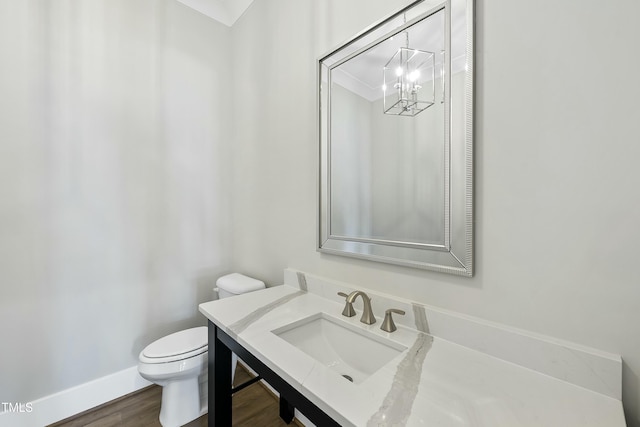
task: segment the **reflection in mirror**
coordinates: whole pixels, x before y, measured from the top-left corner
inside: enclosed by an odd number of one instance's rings
[[[320,182],[319,251],[472,276],[472,221],[471,217],[472,161],[471,118],[472,96],[472,0],[417,1],[319,60],[321,171]]]
[[[361,238],[416,242],[444,247],[445,223],[444,164],[445,146],[444,125],[445,119],[441,77],[444,64],[440,54],[438,62],[420,61],[415,69],[404,69],[397,63],[391,64],[393,69],[389,71],[389,62],[410,52],[407,63],[419,55],[412,52],[442,52],[444,48],[444,11],[441,10],[332,69],[331,76],[331,201],[331,235]],[[405,97],[407,85],[400,80],[413,73],[420,73],[409,83],[420,89]],[[430,101],[410,101],[412,94]],[[435,97],[442,101],[433,103],[435,88],[439,91]],[[437,66],[438,82],[433,80]],[[407,39],[413,43],[407,51]],[[420,68],[424,62],[430,66]]]

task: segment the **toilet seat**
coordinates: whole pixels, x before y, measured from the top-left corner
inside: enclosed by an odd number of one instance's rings
[[[207,327],[196,327],[171,334],[155,341],[143,349],[139,356],[140,362],[149,364],[168,363],[194,357],[202,354],[208,352],[208,331]]]

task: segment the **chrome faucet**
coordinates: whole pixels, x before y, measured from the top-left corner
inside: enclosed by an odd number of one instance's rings
[[[371,299],[364,292],[360,291],[354,291],[347,296],[346,301],[347,304],[352,304],[358,296],[362,297],[364,307],[363,314],[360,320],[361,322],[369,325],[374,324],[376,320],[373,314],[371,304]]]
[[[345,293],[341,292],[336,293],[345,298],[346,303],[342,313],[343,316],[347,317],[351,317],[355,316],[355,311],[351,302],[346,301],[346,299],[350,296]]]
[[[388,309],[385,313],[385,317],[382,325],[380,329],[384,331],[389,333],[394,332],[397,328],[394,322],[392,316],[392,312],[401,315],[405,315],[405,311],[398,309]]]

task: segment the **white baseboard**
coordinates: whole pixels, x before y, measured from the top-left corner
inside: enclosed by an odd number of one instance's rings
[[[136,366],[129,368],[62,391],[31,402],[20,402],[23,404],[16,409],[17,403],[13,402],[13,411],[0,413],[0,427],[42,427],[72,416],[152,384],[140,376]],[[0,405],[0,410],[4,409]]]

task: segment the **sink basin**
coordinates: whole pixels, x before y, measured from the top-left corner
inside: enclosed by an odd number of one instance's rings
[[[318,313],[271,331],[292,345],[345,378],[357,384],[363,381],[405,350],[405,346],[374,334],[366,330],[323,313]]]

